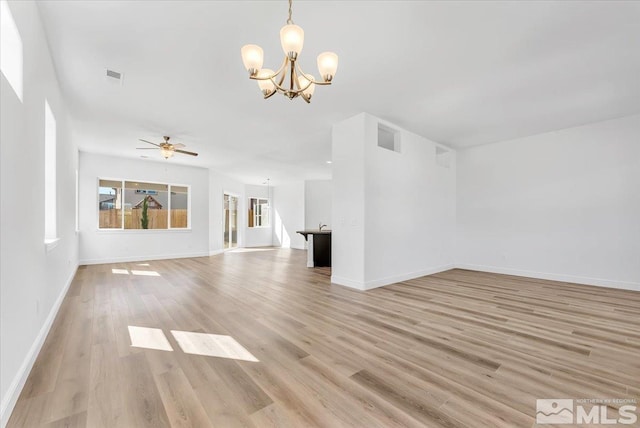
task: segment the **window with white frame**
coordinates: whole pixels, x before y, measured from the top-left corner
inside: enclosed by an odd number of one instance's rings
[[[23,95],[23,47],[22,40],[8,4],[7,0],[0,0],[0,69],[21,102]]]
[[[98,228],[106,230],[131,230],[150,229],[154,230],[179,229],[188,229],[190,225],[190,187],[186,185],[178,185],[127,180],[98,179]]]
[[[57,207],[56,184],[56,168],[57,156],[56,145],[57,131],[55,118],[48,102],[45,99],[45,119],[44,158],[45,162],[44,169],[44,182],[45,234],[45,242],[51,242],[57,240]]]
[[[269,200],[262,198],[249,198],[248,227],[269,227]]]

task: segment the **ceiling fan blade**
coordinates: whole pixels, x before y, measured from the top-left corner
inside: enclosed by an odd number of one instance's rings
[[[137,148],[135,149],[142,150],[159,150],[156,148],[149,148],[145,147],[143,148]]]
[[[157,144],[143,139],[140,139],[138,140],[146,143],[151,144],[155,146],[159,147],[161,146]]]
[[[181,143],[176,143],[178,144],[173,144],[174,148],[178,149],[181,148],[185,147],[185,145]]]
[[[193,156],[198,156],[198,153],[181,150],[176,150],[178,149],[174,150],[177,153],[185,154]]]

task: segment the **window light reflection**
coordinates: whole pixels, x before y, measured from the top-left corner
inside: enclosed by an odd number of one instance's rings
[[[174,351],[168,340],[161,329],[132,326],[128,326],[129,333],[132,347],[144,348],[157,350],[170,351]]]
[[[227,335],[221,335],[202,333],[178,331],[170,331],[185,354],[191,354],[209,356],[239,360],[254,362],[260,361],[233,338]]]
[[[146,276],[160,276],[159,272],[153,271],[134,270],[130,270],[133,275]]]

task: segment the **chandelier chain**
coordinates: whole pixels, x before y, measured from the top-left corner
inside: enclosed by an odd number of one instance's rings
[[[286,22],[288,23],[286,24],[294,24],[293,20],[292,19],[292,0],[289,0],[288,18]]]

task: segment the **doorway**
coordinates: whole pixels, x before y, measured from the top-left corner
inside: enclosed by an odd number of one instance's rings
[[[238,197],[225,193],[224,196],[224,211],[223,215],[224,219],[224,225],[223,248],[226,250],[236,248],[238,245]]]

